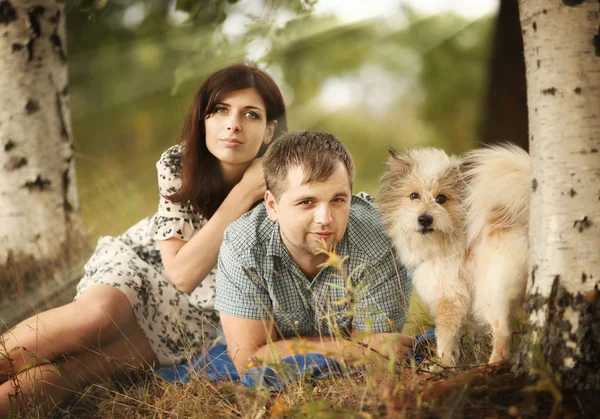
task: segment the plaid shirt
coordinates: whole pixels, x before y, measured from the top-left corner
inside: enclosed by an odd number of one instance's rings
[[[347,230],[336,248],[336,254],[349,257],[344,264],[344,273],[332,266],[325,265],[314,279],[310,280],[300,269],[289,253],[280,236],[278,223],[269,219],[264,203],[247,213],[227,228],[220,251],[216,281],[216,309],[229,315],[250,319],[265,320],[274,318],[281,337],[331,335],[336,329],[346,333],[354,328],[360,331],[383,332],[399,331],[406,322],[412,283],[404,267],[400,264],[389,239],[382,231],[379,214],[369,201],[370,197],[352,196]],[[351,273],[351,284],[346,285],[344,279]]]

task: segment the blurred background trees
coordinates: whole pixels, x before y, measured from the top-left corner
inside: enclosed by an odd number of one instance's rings
[[[457,13],[457,2],[438,0],[424,12],[422,3],[411,0],[382,0],[368,6],[380,12],[348,20],[347,13],[360,8],[357,1],[318,0],[62,0],[66,8],[70,97],[77,180],[83,218],[92,246],[100,234],[119,234],[142,217],[154,213],[157,203],[156,161],[164,150],[176,142],[191,99],[205,76],[220,67],[239,61],[253,61],[266,68],[282,88],[288,107],[290,129],[317,129],[333,132],[346,143],[355,158],[357,169],[355,190],[374,194],[387,157],[387,147],[438,146],[456,154],[476,146],[478,141],[493,142],[506,137],[516,141],[527,137],[526,125],[514,123],[525,108],[524,73],[517,69],[523,65],[516,0],[502,0],[499,19],[494,15],[493,0],[487,0],[487,14]],[[471,8],[481,2],[470,1]]]
[[[437,146],[456,153],[473,147],[478,142],[487,89],[488,64],[495,16],[489,15],[476,19],[449,12],[423,15],[399,0],[385,16],[348,22],[333,14],[315,13],[315,0],[179,0],[71,0],[66,2],[72,113],[79,189],[84,218],[93,239],[102,234],[118,234],[135,221],[155,210],[157,199],[155,164],[161,152],[176,141],[191,98],[205,74],[234,61],[251,60],[265,67],[280,85],[286,98],[291,129],[310,128],[335,132],[349,147],[357,163],[356,189],[375,193],[387,154],[387,147]]]

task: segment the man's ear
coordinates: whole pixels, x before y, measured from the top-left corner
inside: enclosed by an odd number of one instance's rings
[[[266,207],[269,217],[272,221],[277,221],[278,217],[275,198],[273,194],[270,190],[266,190],[264,199],[265,201]]]
[[[265,135],[265,137],[263,141],[264,144],[269,144],[272,139],[276,129],[278,123],[277,119],[272,122],[267,124]]]

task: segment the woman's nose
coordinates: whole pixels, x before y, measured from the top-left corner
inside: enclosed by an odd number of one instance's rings
[[[238,116],[232,113],[228,119],[227,122],[227,130],[229,131],[236,132],[240,130],[241,130],[241,125]]]

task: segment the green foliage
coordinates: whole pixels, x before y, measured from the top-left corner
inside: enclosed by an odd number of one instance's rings
[[[69,0],[67,7],[69,64],[74,138],[77,151],[79,186],[84,215],[94,235],[119,233],[142,216],[152,214],[156,207],[156,186],[154,164],[161,152],[176,141],[192,96],[205,76],[216,69],[233,62],[246,60],[250,54],[274,76],[284,92],[291,129],[318,129],[333,132],[349,147],[357,167],[355,191],[365,190],[374,194],[387,157],[388,144],[398,148],[428,145],[441,146],[452,152],[459,152],[475,145],[486,71],[491,18],[474,21],[447,13],[425,18],[406,8],[393,18],[343,23],[334,16],[312,15],[315,0],[259,0],[253,10],[245,9],[247,3],[222,0],[178,1],[179,10],[214,10],[196,21],[193,13],[175,18],[167,2],[155,0],[128,0],[110,1],[101,9],[94,9],[94,22],[87,21],[90,10],[77,0]],[[333,80],[350,85],[349,102],[343,106],[332,106],[339,92],[327,90]],[[391,21],[405,21],[400,26]]]

